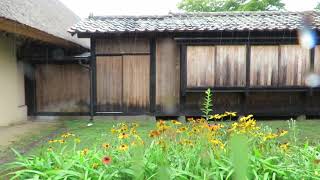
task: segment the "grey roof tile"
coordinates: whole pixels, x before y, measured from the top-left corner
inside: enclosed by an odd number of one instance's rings
[[[306,15],[311,16],[314,20],[311,27],[318,30],[320,26],[320,12],[315,11],[301,12],[289,12],[283,11],[281,12],[269,11],[267,12],[229,12],[207,13],[172,13],[162,16],[94,16],[79,22],[70,28],[68,32],[75,33],[103,33],[126,32],[145,32],[149,31],[168,32],[174,32],[213,31],[222,31],[226,30],[231,31],[260,30],[258,31],[269,30],[294,30],[299,29],[302,25],[303,20]]]

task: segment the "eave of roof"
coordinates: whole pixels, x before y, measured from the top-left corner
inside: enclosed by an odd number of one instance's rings
[[[8,24],[10,23],[18,26],[19,28],[28,29],[33,32],[36,32],[45,37],[49,37],[53,40],[56,39],[51,43],[60,42],[56,45],[67,44],[68,46],[89,48],[89,41],[84,39],[80,39],[76,37],[72,37],[67,31],[70,26],[81,19],[69,9],[62,3],[58,0],[0,0],[0,18]],[[4,27],[0,27],[3,29],[7,29],[6,31],[11,33],[22,32],[22,30],[15,30],[7,31],[11,28]],[[33,34],[30,32],[24,32],[24,34]],[[39,39],[40,38],[36,36],[31,38]]]

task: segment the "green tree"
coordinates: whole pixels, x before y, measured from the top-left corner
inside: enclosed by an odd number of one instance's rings
[[[178,4],[178,8],[189,12],[209,12],[230,11],[261,11],[280,10],[284,10],[285,6],[285,4],[281,2],[283,1],[281,0],[183,0],[179,3]]]
[[[320,1],[315,8],[315,10],[320,10]]]

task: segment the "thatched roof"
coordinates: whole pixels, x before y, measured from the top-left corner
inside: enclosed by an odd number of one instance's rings
[[[205,13],[178,13],[176,14],[172,13],[162,16],[93,16],[78,23],[69,29],[69,32],[75,34],[88,33],[86,34],[97,33],[112,33],[135,32],[199,32],[222,31],[260,31],[297,30],[303,26],[303,21],[306,16],[314,20],[311,25],[314,29],[320,30],[320,12],[315,11],[303,12],[287,12],[283,11],[279,12],[273,11],[269,12],[227,12]]]
[[[58,0],[0,0],[0,20],[3,19],[13,21],[36,29],[42,31],[46,33],[84,47],[89,47],[89,41],[84,39],[79,39],[76,37],[72,36],[67,32],[68,28],[79,21],[80,21],[80,18]]]

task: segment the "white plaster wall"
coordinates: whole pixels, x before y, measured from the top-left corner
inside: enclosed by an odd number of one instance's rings
[[[23,65],[17,62],[16,55],[16,42],[14,38],[10,37],[0,36],[0,126],[7,126],[13,124],[19,123],[27,120],[27,108],[25,104],[24,84],[24,80]]]

